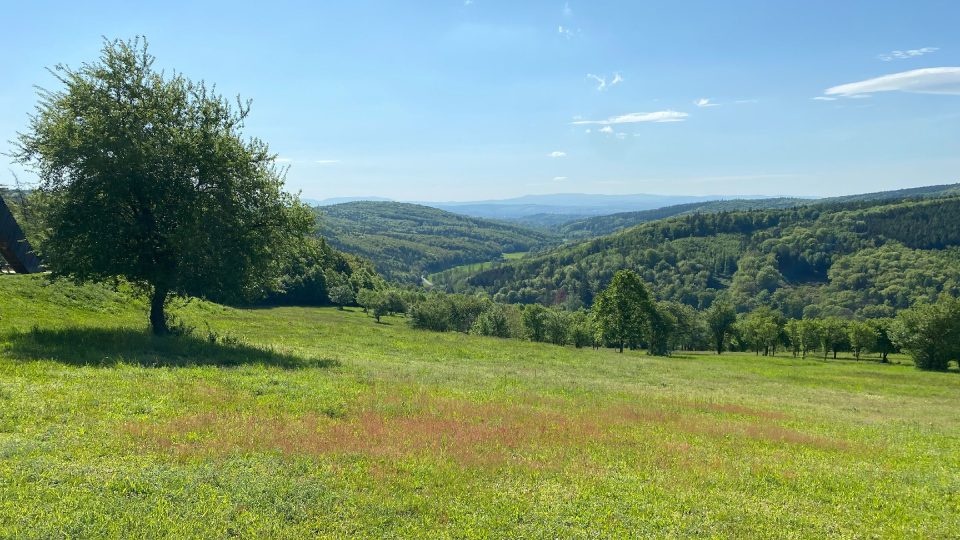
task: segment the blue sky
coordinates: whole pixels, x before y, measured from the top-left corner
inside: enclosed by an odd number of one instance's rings
[[[247,133],[264,139],[289,167],[288,186],[312,198],[379,195],[404,200],[474,200],[556,192],[755,195],[833,195],[960,181],[960,3],[954,1],[636,2],[441,0],[415,2],[359,1],[345,2],[4,2],[5,30],[0,36],[0,140],[3,148],[25,125],[36,100],[33,85],[56,87],[44,68],[61,62],[74,66],[97,57],[102,38],[147,36],[158,65],[216,84],[221,92],[254,100]],[[9,174],[0,168],[0,183],[9,183]]]

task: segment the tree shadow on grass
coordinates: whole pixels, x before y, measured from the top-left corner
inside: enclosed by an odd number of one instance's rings
[[[213,335],[204,338],[192,335],[157,337],[148,332],[127,328],[104,329],[71,327],[60,329],[34,329],[5,336],[9,343],[5,351],[8,356],[20,360],[52,360],[70,365],[106,367],[122,364],[132,364],[147,367],[215,366],[224,367],[247,365],[267,365],[287,369],[336,367],[340,362],[329,359],[302,357],[268,346],[248,344],[238,339]]]

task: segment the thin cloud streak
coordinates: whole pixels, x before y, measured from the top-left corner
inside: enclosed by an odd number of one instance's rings
[[[688,113],[670,110],[663,111],[630,113],[609,118],[605,120],[578,120],[571,123],[574,125],[600,125],[607,126],[623,124],[642,123],[658,123],[683,122],[689,117]]]
[[[839,85],[827,89],[824,93],[827,96],[852,97],[881,92],[897,91],[901,92],[927,94],[960,95],[960,67],[938,67],[919,69],[892,74],[856,82]]]

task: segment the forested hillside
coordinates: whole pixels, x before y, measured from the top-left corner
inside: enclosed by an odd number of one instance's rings
[[[458,291],[486,290],[503,302],[559,304],[572,308],[590,305],[618,269],[631,268],[640,273],[660,299],[680,302],[703,309],[723,294],[742,311],[768,305],[790,317],[837,315],[871,317],[888,316],[920,299],[933,300],[943,291],[960,294],[960,197],[900,201],[868,201],[811,205],[788,209],[726,212],[686,215],[640,225],[626,231],[519,260],[460,279],[448,287]]]
[[[818,200],[819,202],[828,203],[857,202],[866,202],[887,201],[905,199],[936,198],[960,195],[960,183],[954,184],[936,185],[860,194],[827,198]]]
[[[560,236],[567,240],[582,240],[610,234],[640,224],[680,215],[745,210],[779,209],[795,207],[810,204],[822,204],[864,202],[874,202],[951,196],[960,194],[960,184],[939,185],[820,199],[789,198],[743,199],[697,202],[668,206],[651,210],[615,213],[556,223]]]
[[[414,281],[424,274],[439,271],[462,264],[490,261],[499,258],[503,253],[524,252],[555,244],[556,238],[549,233],[483,219],[464,216],[433,208],[406,203],[361,201],[317,208],[319,233],[337,248],[372,260],[380,272],[387,278],[399,281]]]
[[[788,208],[810,203],[811,199],[791,198],[769,198],[767,199],[739,199],[688,203],[635,212],[627,212],[591,217],[562,224],[558,227],[560,235],[567,240],[587,239],[605,235],[637,225],[679,215],[727,211]]]

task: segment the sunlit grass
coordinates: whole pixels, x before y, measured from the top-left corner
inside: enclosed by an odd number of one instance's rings
[[[46,284],[41,278],[1,276],[0,281],[0,537],[197,537],[594,537],[598,536],[865,537],[952,537],[960,527],[960,375],[921,372],[907,366],[863,361],[697,354],[661,358],[411,330],[400,317],[379,325],[358,311],[299,308],[237,310],[195,301],[176,309],[183,322],[198,329],[193,336],[158,340],[146,334],[144,304],[104,288]]]

